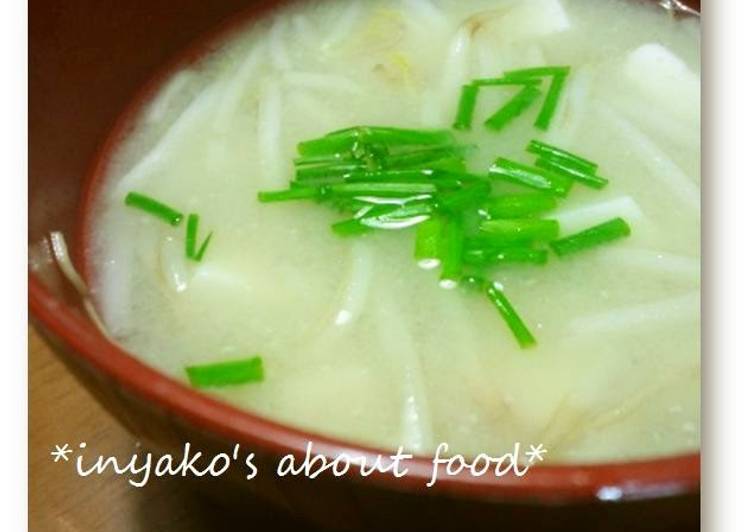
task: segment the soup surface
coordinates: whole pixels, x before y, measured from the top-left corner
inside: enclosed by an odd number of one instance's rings
[[[265,368],[264,382],[213,389],[208,392],[240,407],[295,426],[358,442],[431,454],[440,441],[465,454],[506,452],[516,442],[545,444],[548,461],[607,461],[693,451],[699,447],[700,315],[699,24],[694,18],[675,18],[662,8],[619,0],[377,0],[366,2],[326,0],[295,3],[245,27],[197,64],[174,73],[147,104],[115,154],[89,220],[90,281],[109,334],[147,363],[187,383],[185,367],[260,354]],[[537,138],[594,159],[610,182],[602,191],[577,186],[550,217],[559,219],[565,235],[620,215],[631,225],[631,237],[543,266],[507,265],[492,272],[538,340],[534,348],[521,350],[494,308],[483,298],[439,288],[435,274],[416,267],[412,254],[415,230],[383,231],[359,238],[338,238],[328,227],[342,216],[314,202],[258,203],[258,191],[286,187],[292,176],[297,142],[360,124],[421,128],[451,128],[461,85],[473,79],[498,77],[506,69],[568,64],[572,67],[551,127],[545,133],[534,128],[534,113],[523,114],[497,133],[480,124],[455,136],[478,147],[468,155],[469,166],[479,172],[500,155],[522,161],[527,140]],[[202,262],[185,259],[184,226],[174,227],[123,204],[126,193],[136,190],[200,217],[199,237],[215,231]],[[481,93],[476,114],[486,116],[514,93],[505,88]]]

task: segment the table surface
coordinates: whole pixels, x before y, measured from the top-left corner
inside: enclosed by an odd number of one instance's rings
[[[55,462],[50,454],[57,445],[69,444],[73,448],[84,440],[95,455],[126,457],[138,451],[138,442],[107,413],[72,376],[33,329],[29,329],[29,530],[49,532],[113,532],[166,531],[197,532],[238,529],[239,517],[207,500],[176,479],[158,477],[140,489],[132,487],[124,477],[117,477],[110,473],[81,477],[76,473],[73,460]],[[253,530],[289,528],[302,532],[309,528],[265,505],[259,505],[253,512]]]

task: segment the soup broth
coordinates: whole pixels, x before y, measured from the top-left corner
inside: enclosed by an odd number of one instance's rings
[[[291,3],[234,34],[200,62],[173,73],[141,111],[134,126],[115,153],[89,219],[88,244],[92,289],[108,332],[132,353],[165,373],[187,382],[185,367],[258,354],[264,359],[264,382],[212,389],[208,392],[241,408],[311,431],[382,447],[431,454],[440,441],[465,454],[504,452],[516,442],[546,445],[546,461],[581,462],[618,460],[695,451],[699,444],[699,232],[699,26],[694,18],[676,18],[660,7],[622,0],[377,0],[366,2],[325,0]],[[492,270],[538,341],[523,351],[489,302],[460,290],[439,288],[435,273],[417,267],[412,254],[415,230],[382,231],[356,238],[339,238],[328,227],[343,216],[314,202],[258,203],[258,191],[285,188],[294,173],[297,142],[359,124],[420,128],[451,128],[461,86],[473,79],[499,77],[504,71],[543,65],[569,65],[571,70],[549,130],[534,128],[534,113],[522,114],[501,131],[488,130],[478,118],[470,131],[455,131],[458,140],[477,146],[467,156],[468,166],[479,173],[500,156],[524,161],[527,140],[537,138],[596,160],[610,183],[600,191],[578,185],[549,217],[559,219],[564,236],[619,215],[631,225],[631,237],[541,266],[518,264]],[[185,258],[184,231],[123,204],[125,195],[135,190],[200,216],[199,239],[214,231],[203,261]],[[475,116],[487,117],[514,93],[512,88],[480,92]]]

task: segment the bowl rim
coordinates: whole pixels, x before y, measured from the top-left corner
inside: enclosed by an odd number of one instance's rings
[[[115,381],[122,388],[189,422],[193,426],[232,440],[254,451],[260,450],[279,456],[290,453],[298,457],[304,456],[309,442],[313,443],[314,451],[331,459],[344,452],[373,461],[380,455],[387,457],[396,451],[367,446],[293,427],[235,407],[196,390],[148,366],[102,335],[91,322],[55,297],[33,271],[28,272],[29,307],[35,325],[61,339],[80,358]],[[508,475],[499,478],[490,473],[476,477],[465,471],[455,476],[439,474],[437,483],[429,489],[425,487],[433,472],[432,458],[416,457],[407,461],[408,473],[399,479],[389,474],[373,474],[364,480],[353,467],[345,476],[359,482],[375,482],[395,491],[441,493],[481,500],[524,501],[546,504],[647,499],[698,493],[700,480],[700,452],[632,461],[578,464],[540,465],[532,467],[524,477]],[[93,158],[79,199],[78,212],[77,242],[83,243],[90,205],[113,152],[144,105],[167,78],[177,70],[203,58],[208,51],[250,23],[290,0],[263,0],[235,13],[215,28],[202,34],[152,75],[130,100],[104,138]],[[91,278],[84,247],[80,245],[75,251],[75,260],[87,280]]]

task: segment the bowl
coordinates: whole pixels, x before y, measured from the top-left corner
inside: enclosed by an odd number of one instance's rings
[[[374,530],[410,528],[454,529],[487,529],[505,527],[533,530],[698,530],[700,457],[695,454],[629,462],[582,465],[538,465],[522,478],[469,475],[444,476],[429,490],[425,485],[433,473],[431,458],[418,458],[408,461],[409,473],[400,479],[387,474],[362,477],[354,471],[340,478],[324,475],[313,480],[302,477],[279,477],[273,473],[280,458],[289,453],[303,457],[310,441],[315,452],[331,457],[346,452],[373,460],[378,453],[391,454],[394,450],[378,450],[289,427],[222,403],[150,368],[101,335],[81,307],[80,300],[60,275],[46,239],[52,229],[64,232],[79,267],[82,263],[81,214],[94,192],[92,177],[102,172],[107,155],[127,132],[135,112],[172,70],[195,60],[250,18],[260,16],[284,2],[266,2],[182,0],[179,10],[171,0],[120,2],[103,7],[95,0],[38,0],[30,4],[29,149],[29,301],[31,320],[68,368],[113,415],[149,448],[181,457],[185,441],[209,454],[229,451],[237,442],[244,452],[254,452],[259,475],[248,481],[239,467],[214,480],[196,482],[210,495],[236,506],[251,497],[266,500],[310,522],[333,529]],[[673,6],[679,16],[693,16],[686,9],[699,9],[699,2],[659,1]]]

